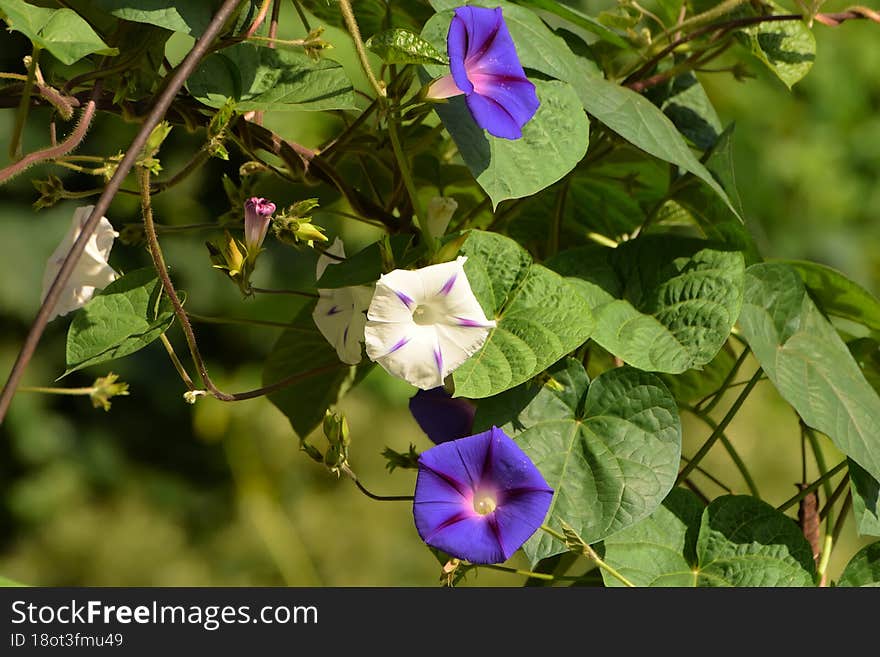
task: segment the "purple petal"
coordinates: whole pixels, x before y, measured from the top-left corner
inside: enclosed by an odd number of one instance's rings
[[[443,357],[439,345],[434,348],[434,356],[435,362],[437,369],[442,377],[443,371]]]
[[[494,427],[488,432],[491,436],[490,441],[492,453],[482,474],[484,480],[491,480],[500,490],[512,493],[535,491],[552,492],[552,488],[548,484],[527,454],[501,429]]]
[[[389,350],[388,354],[394,353],[406,345],[410,341],[411,337],[403,337]]]
[[[533,83],[525,78],[503,78],[492,76],[478,76],[473,76],[475,87],[474,95],[483,96],[503,108],[520,127],[526,124],[535,114],[540,105]]]
[[[476,408],[472,403],[462,398],[452,398],[442,386],[428,390],[420,390],[409,400],[409,408],[413,416],[421,428],[433,442],[438,444],[470,435]]]
[[[450,62],[450,69],[452,77],[457,87],[463,92],[468,94],[473,92],[473,86],[467,77],[465,66],[465,59],[467,55],[468,37],[465,21],[458,14],[458,9],[451,22],[447,37],[447,52]]]
[[[513,140],[521,138],[522,134],[521,126],[505,108],[491,98],[473,93],[465,97],[467,107],[479,127],[486,130],[493,136]]]
[[[520,546],[527,541],[542,524],[546,516],[552,500],[553,494],[552,490],[533,490],[507,496],[494,513],[498,533],[505,559],[509,558]]]
[[[472,328],[475,327],[482,327],[493,326],[492,324],[488,324],[480,321],[456,316],[455,320],[459,326]]]
[[[446,511],[436,505],[415,503],[413,511],[416,527],[425,543],[459,558],[478,564],[486,564],[503,562],[507,559],[490,516],[465,516],[457,519],[444,516]]]

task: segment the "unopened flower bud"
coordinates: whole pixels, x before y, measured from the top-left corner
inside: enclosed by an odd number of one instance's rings
[[[427,222],[427,227],[431,237],[436,238],[442,237],[445,233],[451,219],[458,207],[457,201],[450,197],[444,197],[438,196],[432,198],[428,203],[426,212]]]
[[[348,446],[350,443],[350,435],[348,423],[344,415],[332,412],[328,410],[325,415],[323,422],[323,430],[328,442],[332,445]]]
[[[254,257],[259,250],[265,238],[277,205],[266,199],[258,197],[250,197],[244,204],[245,210],[244,227],[245,243],[249,256]]]

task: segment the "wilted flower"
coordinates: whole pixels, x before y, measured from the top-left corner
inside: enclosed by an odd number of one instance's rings
[[[365,336],[367,355],[390,373],[423,390],[442,386],[444,378],[482,347],[496,321],[487,319],[472,291],[463,267],[467,257],[460,256],[455,261],[429,266],[416,270],[395,270],[380,277],[368,309]]]
[[[96,291],[102,289],[117,278],[117,274],[107,262],[114,240],[117,235],[109,221],[105,217],[101,217],[94,232],[89,238],[84,249],[53,310],[50,320],[78,309],[91,299]],[[94,205],[78,207],[73,216],[71,227],[63,240],[51,255],[45,268],[42,287],[41,302],[45,300],[48,291],[68,253],[81,232],[83,224],[87,221],[94,207]]]
[[[313,320],[324,337],[336,350],[341,362],[353,365],[357,364],[362,360],[361,344],[364,340],[364,329],[366,322],[365,312],[369,304],[372,291],[369,286],[352,286],[339,288],[318,289],[319,299],[313,311]],[[333,264],[339,261],[322,254],[318,259],[315,278],[320,279],[328,265]],[[336,238],[329,248],[325,252],[339,258],[345,258],[344,245],[340,239]]]
[[[426,92],[427,98],[446,98],[464,93],[467,106],[476,123],[494,136],[509,139],[519,139],[522,135],[522,128],[535,114],[540,104],[533,83],[527,79],[517,54],[516,49],[503,17],[501,8],[492,9],[465,5],[456,9],[447,34],[447,48],[451,73],[435,81]]]
[[[428,390],[419,390],[409,401],[409,410],[421,428],[432,441],[437,444],[471,435],[476,408],[472,402],[463,398],[454,398],[441,386]]]
[[[413,511],[417,531],[426,544],[458,558],[479,564],[499,563],[506,560],[539,528],[547,514],[554,492],[530,459],[515,442],[500,429],[494,427],[488,431],[438,445],[421,454],[414,498]]]
[[[244,230],[245,244],[249,258],[254,259],[259,251],[265,238],[277,205],[266,199],[258,197],[251,197],[244,203]]]

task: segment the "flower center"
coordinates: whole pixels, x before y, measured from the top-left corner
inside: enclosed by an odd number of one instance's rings
[[[444,315],[427,304],[419,304],[413,311],[413,321],[419,325],[433,325],[438,323]]]
[[[489,493],[479,492],[474,496],[473,503],[473,507],[476,513],[483,516],[492,513],[497,507],[497,503],[495,497]]]

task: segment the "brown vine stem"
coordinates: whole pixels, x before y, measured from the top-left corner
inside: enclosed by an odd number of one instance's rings
[[[623,86],[631,87],[656,66],[660,61],[683,45],[708,34],[719,31],[723,34],[733,30],[763,23],[772,22],[803,21],[804,17],[800,14],[782,14],[778,15],[745,17],[731,20],[712,23],[699,28],[678,38],[652,57],[624,80]],[[880,13],[864,7],[856,7],[842,12],[823,14],[817,14],[814,19],[828,26],[835,27],[848,20],[856,20],[865,19],[880,23]]]
[[[64,141],[56,145],[27,154],[21,159],[0,171],[0,185],[37,163],[61,157],[73,151],[84,139],[96,111],[96,102],[100,92],[100,87],[98,83],[93,92],[92,97],[84,108],[80,119],[71,133]],[[0,419],[2,419],[2,411],[0,411]]]
[[[91,215],[83,226],[79,237],[72,246],[52,284],[26,338],[0,396],[0,423],[2,423],[26,367],[34,353],[54,307],[84,250],[86,243],[95,230],[100,219],[106,212],[125,178],[140,155],[152,131],[165,115],[183,84],[193,71],[230,16],[242,0],[225,0],[202,35],[174,72],[162,91],[101,196],[97,200]],[[94,114],[95,96],[86,108]],[[66,151],[52,155],[57,157]]]

